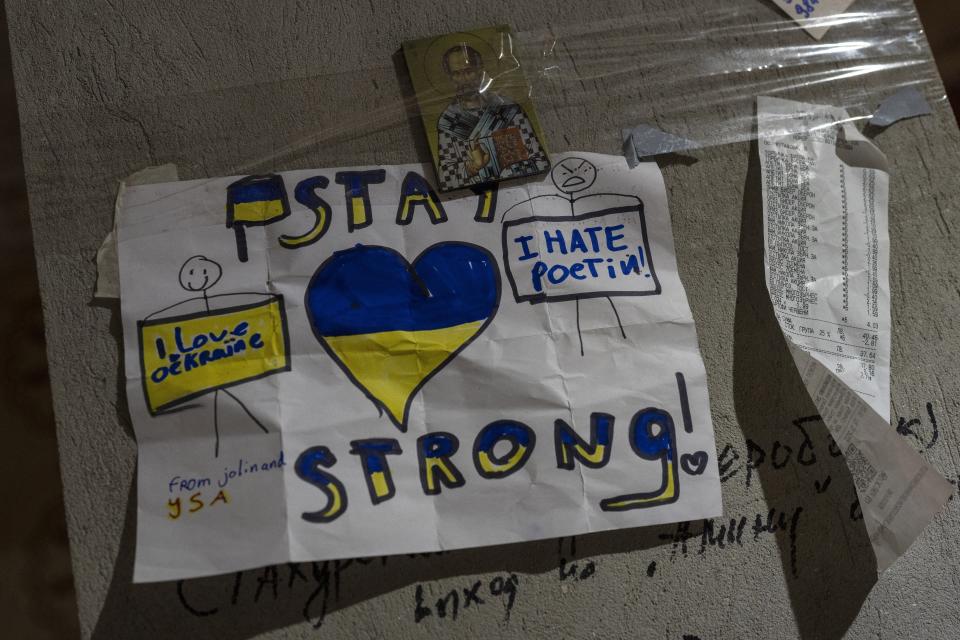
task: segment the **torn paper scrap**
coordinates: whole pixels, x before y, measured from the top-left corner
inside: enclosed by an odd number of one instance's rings
[[[846,110],[767,97],[758,97],[758,127],[764,213],[766,286],[777,318],[805,384],[833,437],[845,453],[880,570],[886,569],[904,551],[948,499],[953,487],[906,443],[889,424],[890,302],[888,279],[889,244],[887,218],[889,177],[884,156],[854,127]]]
[[[537,182],[440,199],[428,165],[327,168],[126,188],[118,224],[127,399],[138,444],[138,515],[135,582],[169,580],[230,572],[268,564],[455,549],[713,517],[723,511],[706,379],[690,309],[678,274],[663,177],[653,162],[629,170],[622,157],[579,153],[554,156],[552,173]]]
[[[868,535],[877,557],[878,570],[884,570],[903,554],[950,497],[953,487],[918,455],[906,439],[901,436],[856,393],[851,393],[846,386],[807,351],[791,342],[790,348],[803,380],[826,425],[833,425],[831,433],[844,456],[854,482]]]
[[[905,87],[883,100],[870,120],[869,124],[876,127],[886,127],[898,121],[909,118],[931,114],[932,112],[929,104],[921,92],[913,87]]]
[[[630,167],[632,168],[642,159],[664,154],[679,152],[698,148],[700,144],[687,139],[664,131],[656,127],[645,124],[641,124],[631,129],[622,129],[622,136],[624,143],[624,153]]]
[[[179,180],[176,164],[167,164],[148,167],[133,174],[121,181],[115,203],[114,220],[114,226],[105,238],[98,250],[96,255],[97,275],[94,297],[101,299],[118,299],[120,295],[119,265],[117,254],[116,229],[116,220],[121,207],[125,189],[130,186],[166,182],[173,182]]]
[[[791,17],[816,40],[820,40],[832,26],[842,23],[843,19],[841,15],[855,0],[772,0],[777,6]]]

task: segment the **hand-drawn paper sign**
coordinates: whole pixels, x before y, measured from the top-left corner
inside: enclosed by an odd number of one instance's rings
[[[500,281],[495,259],[486,249],[459,241],[432,245],[411,264],[397,251],[385,247],[360,245],[334,254],[316,271],[307,288],[305,303],[313,332],[324,348],[353,382],[380,408],[384,410],[399,429],[405,432],[411,400],[425,383],[485,329],[496,313],[500,294]]]
[[[136,581],[194,577],[277,562],[433,551],[715,516],[720,513],[720,483],[703,368],[693,323],[676,269],[662,177],[652,162],[628,171],[621,157],[579,154],[556,157],[555,171],[538,183],[438,199],[422,165],[301,170],[241,183],[286,185],[291,210],[283,219],[278,190],[239,197],[236,177],[190,184],[152,185],[129,191],[118,227],[131,412],[140,442]],[[219,264],[196,255],[180,268],[186,299],[155,313],[157,293],[185,246],[202,248],[207,256],[229,256],[232,286],[255,293],[208,294],[220,277]],[[240,267],[234,230],[209,225],[208,211],[232,201],[242,220],[275,225],[249,234],[249,265]],[[500,303],[504,225],[513,237],[540,235],[510,247],[508,264],[520,295],[544,294],[544,302],[576,296],[558,305]],[[222,450],[197,445],[209,426],[219,443],[218,419],[228,428]],[[195,214],[169,221],[170,196]],[[287,341],[282,304],[296,303]],[[281,378],[246,383],[286,366],[292,369]],[[581,319],[597,349],[587,353],[582,344]],[[539,293],[533,290],[534,263],[543,261]],[[240,526],[245,544],[224,544]],[[645,298],[662,284],[664,300]],[[611,349],[625,355],[610,368]],[[503,510],[504,497],[523,508]],[[226,341],[244,338],[240,351]],[[650,265],[651,242],[659,270]],[[493,225],[510,212],[509,224]]]
[[[515,299],[532,303],[628,295],[655,295],[661,292],[649,249],[642,202],[633,207],[620,207],[568,217],[534,216],[505,222],[503,228],[503,250],[507,274]]]

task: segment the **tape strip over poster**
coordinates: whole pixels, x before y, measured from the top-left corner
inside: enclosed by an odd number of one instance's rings
[[[630,169],[622,157],[580,153],[554,156],[552,173],[535,181],[438,196],[428,165],[346,167],[129,187],[125,192],[118,224],[127,395],[139,447],[136,582],[196,577],[279,563],[464,548],[711,517],[721,514],[721,494],[705,373],[691,313],[678,275],[663,177],[652,162]]]
[[[845,457],[855,485],[867,529],[881,572],[904,552],[946,502],[953,489],[889,424],[890,384],[890,342],[889,245],[887,217],[889,180],[886,157],[854,127],[846,110],[760,96],[757,109],[764,220],[766,282],[774,312],[805,385]]]

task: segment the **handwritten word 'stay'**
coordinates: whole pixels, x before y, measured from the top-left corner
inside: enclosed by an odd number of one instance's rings
[[[249,176],[228,187],[227,199],[228,225],[237,231],[238,256],[242,263],[248,260],[244,226],[263,226],[284,220],[292,213],[282,180],[279,174],[259,177]],[[312,245],[325,236],[333,224],[332,196],[326,190],[336,191],[341,188],[332,186],[328,176],[316,175],[297,182],[293,191],[295,200],[314,214],[313,225],[298,235],[281,234],[278,238],[280,246],[287,249],[298,249]],[[342,203],[347,214],[346,223],[349,234],[373,224],[373,200],[382,199],[382,195],[371,198],[371,186],[386,182],[386,169],[362,171],[337,171],[333,182],[342,186]],[[448,219],[443,202],[424,177],[417,172],[411,171],[406,174],[401,185],[396,216],[396,225],[410,225],[417,210],[423,210],[433,224],[445,223]],[[477,198],[474,220],[481,223],[491,223],[495,220],[497,199],[497,184],[471,188]],[[238,190],[248,186],[251,178],[268,179],[275,191],[265,199],[255,203],[238,201]]]

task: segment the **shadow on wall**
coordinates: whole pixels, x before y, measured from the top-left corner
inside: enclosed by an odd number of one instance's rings
[[[3,230],[0,234],[0,280],[3,284],[4,311],[0,313],[0,335],[4,335],[4,353],[0,363],[0,424],[3,428],[5,451],[14,453],[4,459],[0,498],[3,504],[15,508],[16,522],[0,528],[0,565],[4,569],[0,586],[0,616],[4,637],[17,638],[60,639],[80,636],[64,516],[63,497],[58,466],[55,429],[47,370],[45,344],[21,153],[19,125],[4,7],[0,5],[0,123],[0,208],[3,218]]]
[[[327,615],[416,584],[415,595],[401,611],[379,611],[381,625],[389,625],[389,619],[453,619],[473,607],[495,605],[507,621],[525,575],[555,573],[561,582],[588,579],[597,568],[594,562],[577,551],[578,544],[593,557],[610,553],[629,553],[659,546],[673,535],[673,527],[647,527],[526,543],[444,552],[277,565],[208,578],[138,585],[132,584],[134,560],[136,513],[135,489],[130,491],[119,555],[107,596],[92,638],[106,640],[121,637],[135,626],[154,640],[189,638],[219,640],[251,638],[261,633],[307,622],[319,630]],[[657,568],[655,562],[641,568],[651,578]],[[448,581],[442,590],[430,583],[440,580]],[[464,577],[459,586],[448,579]]]
[[[776,534],[796,622],[803,638],[811,640],[843,638],[877,579],[876,561],[858,507],[853,479],[806,391],[775,318],[765,284],[761,173],[756,140],[751,143],[742,214],[734,336],[734,397],[738,421],[747,440],[748,466],[753,466],[768,505],[795,503],[797,495],[814,495],[803,507],[804,544],[797,549],[786,528]],[[792,424],[798,431],[790,441],[793,449],[777,440],[784,424]],[[782,473],[778,465],[791,454],[800,473]]]
[[[960,120],[960,39],[957,26],[960,22],[960,7],[955,3],[938,0],[915,0],[917,10],[923,24],[926,35],[956,117]]]

